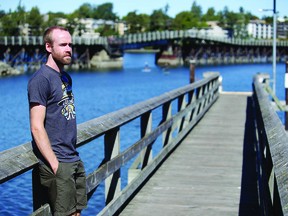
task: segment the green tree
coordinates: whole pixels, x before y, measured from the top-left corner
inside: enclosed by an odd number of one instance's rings
[[[194,18],[199,20],[200,21],[202,17],[202,9],[200,5],[199,4],[198,6],[196,1],[194,1],[191,8],[192,15]]]
[[[1,33],[0,31],[1,36],[18,36],[20,34],[18,25],[16,20],[15,19],[15,14],[11,13],[9,13],[7,14],[1,18],[2,29]]]
[[[188,29],[195,28],[205,28],[209,26],[205,23],[207,22],[203,22],[196,17],[192,12],[188,11],[183,11],[185,12],[179,12],[181,13],[177,14],[173,21],[173,25],[172,23],[173,29],[178,30]]]
[[[154,10],[151,15],[150,18],[150,31],[159,31],[168,29],[168,26],[171,19],[170,18],[167,14],[164,13],[162,9],[158,9],[160,10]]]
[[[263,16],[262,19],[267,23],[265,24],[269,24],[272,25],[273,23],[273,16]]]
[[[20,5],[19,4],[16,10],[17,11],[11,12],[11,11],[5,15],[1,17],[2,30],[0,34],[4,36],[21,36],[21,28],[26,22],[26,16],[25,7],[23,7]]]
[[[117,33],[113,28],[112,29],[110,25],[105,25],[95,30],[95,32],[99,32],[101,36],[105,36],[118,35],[118,31]]]
[[[93,9],[92,5],[88,3],[85,3],[81,5],[78,9],[73,12],[72,16],[75,18],[90,18],[92,17]]]
[[[146,14],[140,14],[138,15],[136,11],[126,14],[128,15],[124,17],[123,16],[123,21],[125,21],[128,26],[128,33],[135,33],[144,32],[148,30],[149,30],[150,21],[150,17]]]
[[[206,14],[203,15],[202,20],[205,21],[218,21],[219,19],[219,17],[216,13],[215,9],[213,7],[209,7],[206,13]]]
[[[27,18],[27,22],[29,25],[30,30],[30,34],[34,36],[37,36],[42,34],[42,30],[43,20],[42,15],[41,15],[39,10],[38,7],[33,7],[29,13],[28,12]]]
[[[99,7],[94,8],[91,14],[91,17],[95,19],[114,20],[112,21],[114,21],[118,19],[117,15],[114,13],[113,12],[113,4],[111,3],[104,3],[104,4],[97,6]]]
[[[67,23],[66,28],[68,28],[68,29],[71,34],[72,36],[74,32],[74,31],[78,24],[76,17],[73,16],[73,12],[72,14],[68,14],[67,17]]]
[[[5,17],[5,13],[6,14],[4,10],[0,10],[0,20],[4,15]]]
[[[183,11],[176,15],[176,17],[174,18],[172,26],[174,27],[172,28],[176,30],[180,30],[189,29],[194,27],[198,27],[198,20],[194,18],[192,12],[188,11]]]

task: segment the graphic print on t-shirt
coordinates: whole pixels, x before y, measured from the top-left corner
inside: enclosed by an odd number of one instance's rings
[[[67,92],[67,85],[70,85],[66,83],[62,83],[62,88],[63,96],[60,102],[58,102],[58,106],[62,106],[63,107],[61,111],[62,115],[68,120],[74,119],[76,115],[74,103],[74,97],[72,91]]]

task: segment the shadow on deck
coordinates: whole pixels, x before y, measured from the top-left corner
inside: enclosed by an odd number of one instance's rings
[[[256,153],[254,147],[255,134],[254,131],[256,130],[253,123],[253,119],[252,98],[248,96],[247,103],[246,117],[245,130],[243,148],[243,162],[242,173],[241,192],[239,210],[239,216],[254,215],[252,216],[260,215],[258,199],[259,201],[257,186],[257,179],[256,166],[257,168],[256,159]]]

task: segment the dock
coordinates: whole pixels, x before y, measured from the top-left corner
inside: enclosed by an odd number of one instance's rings
[[[124,216],[135,215],[139,216],[154,215],[176,215],[180,216],[195,215],[215,216],[232,215],[238,215],[240,199],[243,155],[243,146],[247,101],[247,97],[251,94],[230,93],[226,94],[221,94],[219,98],[199,123],[187,136],[137,194],[120,215]]]
[[[103,161],[97,169],[87,175],[86,186],[88,198],[92,197],[100,184],[104,182],[105,192],[105,205],[96,215],[101,216],[119,215],[124,216],[154,216],[171,215],[184,216],[261,215],[265,216],[276,215],[288,215],[288,190],[287,186],[288,176],[287,168],[288,160],[288,138],[287,133],[272,103],[266,89],[269,84],[269,77],[264,74],[258,74],[254,76],[252,84],[253,92],[222,92],[220,73],[208,73],[203,79],[142,102],[121,109],[78,125],[77,147],[90,144],[91,140],[100,140],[104,148],[104,154]],[[34,154],[30,143],[26,143],[0,153],[0,184],[4,183],[19,176],[28,170],[32,170],[33,212],[30,216],[52,215],[49,203],[43,199],[42,189],[37,177],[37,159]],[[120,135],[126,136],[130,133],[120,133],[121,128],[133,122],[138,125],[139,135],[135,143],[130,145],[124,150],[120,151]],[[121,187],[122,177],[128,177],[128,183],[125,187]],[[121,171],[130,160],[132,162],[126,173]],[[154,143],[162,148],[155,151]],[[89,208],[96,208],[90,202]]]

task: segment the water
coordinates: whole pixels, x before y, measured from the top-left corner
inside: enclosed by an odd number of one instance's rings
[[[164,73],[161,69],[154,65],[154,54],[125,54],[124,59],[124,69],[120,70],[102,73],[97,73],[89,71],[75,71],[71,73],[76,100],[77,122],[81,123],[119,109],[142,101],[187,84],[189,83],[189,69],[184,67],[173,69],[169,69],[169,73]],[[1,121],[0,128],[0,151],[28,142],[30,138],[28,108],[26,87],[30,76],[28,74],[16,77],[10,77],[0,78],[0,117]],[[4,184],[0,185],[0,215],[29,215],[32,211],[31,171],[21,176]],[[272,74],[272,64],[259,64],[257,65],[243,65],[196,67],[196,80],[201,79],[203,72],[212,71],[220,72],[223,77],[223,91],[251,91],[252,87],[252,77],[259,72]],[[101,139],[79,149],[82,158],[85,164],[88,173],[97,167],[103,157],[103,143]],[[83,215],[95,215],[104,205],[104,194],[103,185],[100,185],[89,203],[88,209],[83,212]],[[284,100],[284,82],[285,64],[277,64],[277,95],[280,100]],[[121,133],[121,143],[133,143],[136,136],[139,136],[139,128],[130,129],[124,127]],[[151,72],[141,72],[146,63],[151,67]],[[124,138],[123,134],[127,131],[131,133],[131,138]],[[124,176],[122,187],[128,181]]]

